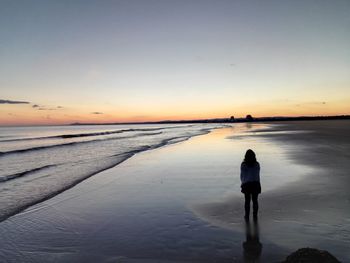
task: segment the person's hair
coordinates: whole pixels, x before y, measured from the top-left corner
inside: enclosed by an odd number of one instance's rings
[[[244,161],[243,161],[246,165],[251,166],[255,165],[256,161],[257,163],[256,156],[253,150],[249,149],[246,152],[244,159]]]

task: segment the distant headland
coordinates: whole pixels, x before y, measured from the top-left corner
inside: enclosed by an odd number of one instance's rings
[[[150,122],[152,121],[138,122],[124,122],[102,123],[84,123],[76,122],[69,125],[111,125],[132,124],[175,124],[198,123],[233,123],[256,122],[264,122],[287,121],[301,121],[324,120],[339,120],[350,119],[350,115],[323,116],[308,116],[286,117],[281,116],[269,117],[254,117],[249,114],[244,118],[235,118],[233,115],[228,118],[220,118],[204,119],[182,120],[170,120],[156,121]]]

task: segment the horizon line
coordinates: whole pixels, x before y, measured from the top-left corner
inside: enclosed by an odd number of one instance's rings
[[[340,115],[312,115],[290,116],[273,116],[255,117],[248,115],[245,117],[240,117],[236,118],[232,115],[233,119],[231,117],[225,117],[193,119],[164,120],[156,121],[142,121],[120,122],[98,122],[94,123],[82,122],[76,122],[60,124],[29,124],[7,125],[0,125],[0,127],[29,127],[34,126],[38,127],[43,126],[58,126],[91,125],[117,125],[140,124],[168,124],[172,123],[176,124],[187,123],[226,123],[249,122],[274,121],[282,121],[305,120],[324,120],[331,119],[329,120],[340,119],[350,119],[350,115],[346,114],[342,114]]]

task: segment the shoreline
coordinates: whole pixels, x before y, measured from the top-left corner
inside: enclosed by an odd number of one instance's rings
[[[287,147],[287,157],[291,162],[308,166],[312,168],[305,176],[298,180],[273,191],[262,191],[259,202],[261,209],[259,221],[264,225],[262,230],[263,234],[271,236],[271,238],[285,242],[283,235],[286,229],[293,225],[294,230],[297,234],[290,232],[288,237],[290,245],[300,243],[300,232],[312,231],[320,235],[322,231],[326,231],[328,236],[324,241],[318,243],[317,248],[329,251],[336,256],[341,255],[346,255],[346,247],[338,247],[341,242],[350,244],[348,237],[350,228],[350,195],[344,188],[350,185],[348,156],[344,155],[343,149],[350,149],[350,121],[338,121],[344,126],[335,138],[333,132],[334,127],[325,127],[320,121],[315,123],[305,122],[300,122],[296,124],[278,123],[278,126],[254,131],[249,136],[263,138],[282,147]],[[215,203],[208,203],[194,207],[194,211],[201,217],[216,225],[229,229],[237,230],[238,221],[234,221],[228,207],[235,211],[243,211],[242,202],[233,195]],[[295,250],[301,247],[308,247],[308,243],[295,246]],[[332,228],[336,228],[336,232],[330,232]],[[275,235],[270,234],[274,229]],[[345,233],[340,235],[337,231]],[[291,133],[283,133],[287,130]],[[340,256],[340,260],[346,260]]]
[[[254,135],[235,140],[227,139],[229,133],[235,134],[256,128],[263,130],[265,124],[252,124],[252,127],[242,125],[216,130],[205,135],[193,137],[187,141],[150,151],[143,152],[113,168],[105,171],[46,201],[36,205],[0,223],[0,233],[4,238],[0,243],[7,253],[7,258],[20,259],[22,255],[34,259],[43,259],[54,262],[63,262],[68,260],[105,261],[119,258],[129,262],[155,262],[159,261],[180,262],[211,262],[216,259],[222,262],[241,261],[242,243],[245,239],[244,230],[240,213],[242,202],[241,194],[237,193],[238,199],[234,202],[229,198],[239,187],[239,183],[234,176],[237,172],[242,156],[240,151],[253,142],[263,157],[265,152],[264,173],[268,172],[269,159],[275,159],[289,165],[289,157],[276,155],[279,151],[276,143],[253,130]],[[294,214],[293,202],[300,201],[290,188],[291,181],[287,177],[288,195],[283,197],[274,185],[270,190],[271,194],[263,187],[261,219],[261,241],[263,245],[262,259],[268,262],[282,260],[296,249],[287,246],[278,232],[282,232],[293,240],[297,238],[310,240],[309,235],[298,232],[300,224],[310,224],[310,216],[305,218],[305,213]],[[193,215],[193,205],[199,203],[213,205],[216,219],[221,225],[216,224],[209,215]],[[268,201],[277,199],[286,202],[293,213],[283,210],[278,211],[281,204],[267,205]],[[230,227],[222,227],[227,217],[233,215],[238,219],[232,230],[232,220],[226,222]],[[289,167],[293,172],[304,168],[291,163]],[[230,212],[237,206],[236,214],[220,212],[221,207]],[[327,250],[340,259],[339,251]],[[314,240],[312,246],[324,249],[318,243]],[[266,211],[275,211],[268,219]],[[285,135],[281,135],[281,142],[285,142]],[[308,179],[307,174],[299,180]],[[272,171],[281,171],[271,166]],[[284,153],[292,150],[284,148]],[[268,182],[274,183],[271,176]],[[274,223],[272,229],[268,222]],[[275,128],[287,130],[281,126]],[[297,241],[297,248],[302,247]],[[23,252],[17,254],[18,249]]]
[[[63,185],[61,188],[55,191],[44,194],[42,197],[27,204],[23,204],[21,207],[17,207],[8,211],[2,212],[0,210],[0,223],[5,220],[37,204],[39,204],[56,196],[72,188],[93,176],[117,166],[137,154],[147,151],[154,150],[191,139],[191,138],[207,134],[216,129],[223,128],[221,127],[216,127],[212,128],[205,128],[201,130],[201,133],[185,136],[180,137],[176,137],[162,141],[157,145],[141,147],[142,148],[132,151],[112,156],[118,158],[110,164],[103,168],[90,173],[83,177],[77,179],[68,184]],[[24,152],[29,150],[25,149],[23,150],[17,150],[14,152],[0,152],[0,156],[7,154],[15,154],[19,152]],[[70,144],[75,144],[74,143],[67,143]],[[43,148],[42,146],[37,148]],[[45,146],[48,147],[53,147],[51,146]],[[62,146],[67,146],[66,144]],[[56,147],[56,145],[53,146]]]
[[[342,114],[344,115],[320,116],[302,116],[286,117],[282,116],[264,117],[255,117],[251,119],[243,118],[236,118],[232,120],[231,118],[222,118],[204,119],[182,120],[168,120],[158,121],[134,122],[130,122],[96,123],[82,123],[78,122],[74,123],[54,124],[50,125],[41,124],[23,125],[10,125],[0,126],[0,128],[23,127],[44,127],[67,126],[85,126],[94,125],[98,126],[109,125],[125,125],[160,124],[188,124],[221,123],[232,123],[230,124],[239,123],[257,123],[261,122],[265,123],[270,122],[283,122],[306,121],[331,120],[350,120],[350,115]]]
[[[186,124],[209,123],[248,123],[265,122],[298,121],[306,121],[329,120],[346,120],[350,119],[350,115],[344,115],[322,116],[302,116],[286,117],[282,116],[264,117],[252,117],[249,115],[251,117],[241,118],[221,118],[203,119],[181,120],[168,120],[149,122],[126,122],[104,123],[79,123],[79,122],[68,124],[66,125],[78,125],[76,126],[83,125],[115,125],[136,124],[134,125],[141,124]]]

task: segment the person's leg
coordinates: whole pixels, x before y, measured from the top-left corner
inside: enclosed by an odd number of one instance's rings
[[[253,216],[256,220],[258,213],[258,207],[259,209],[258,202],[258,194],[252,194],[253,210]]]
[[[250,206],[251,194],[249,193],[245,193],[245,218],[246,220],[249,219],[250,210]]]

